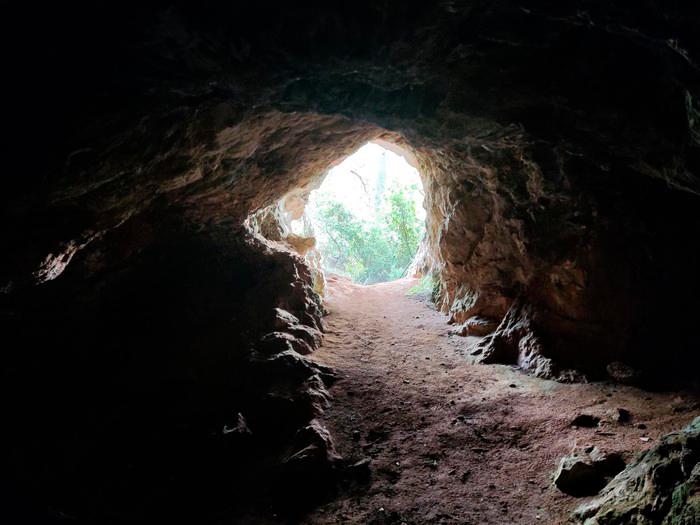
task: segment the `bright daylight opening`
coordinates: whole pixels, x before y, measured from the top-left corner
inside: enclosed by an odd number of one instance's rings
[[[361,284],[371,284],[399,279],[407,274],[425,233],[425,210],[423,206],[423,189],[418,171],[407,162],[406,158],[375,143],[368,143],[329,171],[320,188],[311,193],[304,216],[291,224],[293,233],[306,236],[316,236],[323,271],[344,275]]]

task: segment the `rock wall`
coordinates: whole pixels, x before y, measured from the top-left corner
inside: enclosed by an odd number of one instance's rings
[[[602,182],[598,168],[577,166],[582,161],[564,153],[556,160],[534,162],[541,153],[525,147],[494,144],[480,148],[478,159],[500,156],[491,169],[486,161],[467,157],[446,167],[428,163],[423,172],[428,173],[429,245],[433,245],[433,266],[440,278],[439,306],[450,315],[450,321],[459,325],[476,318],[490,319],[502,325],[475,350],[479,356],[501,354],[495,361],[517,363],[541,376],[572,378],[567,369],[575,368],[598,378],[610,362],[624,361],[642,369],[666,370],[657,377],[677,371],[693,335],[660,326],[684,326],[689,320],[683,307],[664,308],[664,304],[690,304],[698,283],[691,268],[697,253],[682,240],[688,231],[695,231],[699,224],[687,206],[695,197],[674,192],[652,179],[631,179],[630,172]],[[659,343],[669,351],[661,363],[658,357]],[[671,283],[683,274],[688,286]],[[541,358],[531,359],[533,340]],[[600,183],[614,196],[602,196]],[[512,323],[519,323],[520,329],[513,338]],[[505,344],[509,349],[495,350]]]
[[[182,520],[214,519],[223,508],[234,509],[240,502],[291,493],[285,485],[298,481],[294,455],[313,445],[325,432],[314,421],[329,401],[326,389],[335,375],[303,357],[320,344],[323,329],[319,299],[311,289],[311,277],[302,260],[289,253],[271,249],[252,236],[224,231],[194,235],[176,223],[157,226],[137,217],[93,244],[88,258],[78,253],[62,276],[28,292],[5,307],[4,330],[8,343],[2,394],[13,401],[7,408],[9,451],[4,473],[12,503],[4,512],[17,519],[41,522],[71,518],[82,522],[139,521],[150,515]],[[331,473],[314,464],[306,465],[303,475],[323,478]],[[332,467],[332,444],[314,453],[328,460],[322,467]],[[136,244],[142,244],[126,263],[121,257]]]
[[[632,464],[611,480],[599,496],[577,508],[573,515],[575,521],[589,525],[620,525],[630,523],[649,525],[691,524],[700,521],[700,470],[700,418],[696,418],[682,430],[663,437],[660,444],[640,455]]]
[[[2,260],[2,289],[18,289],[59,276],[74,255],[135,215],[156,209],[176,209],[201,229],[220,222],[235,225],[293,190],[307,190],[330,165],[372,138],[396,143],[414,155],[424,176],[427,195],[430,257],[441,284],[440,306],[458,324],[475,315],[500,321],[517,298],[533,306],[529,323],[548,357],[596,376],[615,360],[641,370],[658,367],[656,327],[681,326],[680,330],[663,328],[664,365],[682,370],[694,337],[688,326],[695,291],[697,252],[690,241],[700,228],[692,207],[699,187],[694,171],[699,161],[695,10],[647,5],[642,10],[584,2],[576,6],[480,4],[465,1],[403,7],[376,4],[301,6],[292,14],[271,10],[267,6],[147,7],[122,11],[115,7],[54,8],[45,14],[66,21],[65,30],[47,21],[36,27],[37,38],[23,54],[32,66],[11,55],[7,62],[19,70],[8,97],[33,101],[8,115],[19,143],[8,149],[7,161],[14,176],[3,196],[4,232],[11,254]],[[27,9],[14,5],[8,10],[7,49],[33,16]],[[42,74],[64,78],[50,98],[37,94]],[[39,119],[49,125],[38,138],[29,127]],[[41,54],[41,41],[56,41],[49,57]],[[28,168],[25,160],[38,150],[46,153]]]

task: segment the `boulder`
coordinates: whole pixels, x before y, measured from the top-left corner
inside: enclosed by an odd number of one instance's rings
[[[625,467],[625,463],[620,454],[614,453],[606,454],[594,447],[581,453],[575,453],[562,459],[555,475],[554,484],[563,492],[570,495],[579,497],[597,494],[606,484],[610,479]]]
[[[573,518],[586,525],[692,525],[700,522],[700,417],[696,417],[693,422],[681,431],[664,436],[658,445],[642,454],[606,486],[598,498],[577,508],[573,514]]]

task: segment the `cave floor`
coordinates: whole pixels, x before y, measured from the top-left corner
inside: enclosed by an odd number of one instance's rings
[[[352,523],[365,524],[567,523],[568,513],[585,499],[566,496],[552,485],[552,474],[561,458],[577,446],[595,445],[606,451],[624,451],[626,459],[653,445],[661,435],[683,427],[698,411],[697,399],[688,393],[652,393],[629,387],[602,383],[565,384],[529,377],[506,365],[473,365],[462,355],[472,340],[450,335],[446,320],[425,297],[406,294],[417,280],[404,280],[372,286],[359,286],[340,279],[330,279],[326,338],[313,359],[335,368],[341,377],[332,388],[333,403],[322,418],[334,437],[338,452],[350,461],[371,458],[371,481],[346,487],[336,498],[316,508],[301,521],[310,524]],[[571,428],[570,421],[581,412],[601,417],[599,428]],[[629,410],[633,418],[626,425],[616,422],[617,407]]]

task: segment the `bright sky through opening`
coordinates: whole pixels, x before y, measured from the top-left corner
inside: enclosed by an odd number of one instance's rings
[[[347,275],[359,282],[368,283],[399,278],[413,257],[424,232],[425,213],[421,178],[418,172],[403,156],[374,143],[368,143],[329,171],[320,187],[309,195],[305,218],[292,223],[293,232],[300,235],[312,235],[316,237],[325,270]]]

